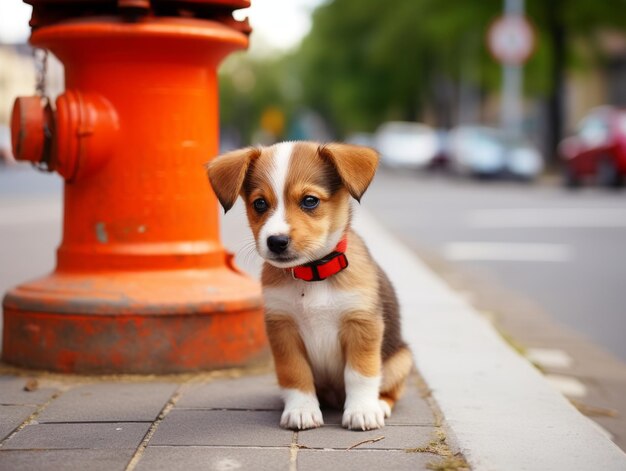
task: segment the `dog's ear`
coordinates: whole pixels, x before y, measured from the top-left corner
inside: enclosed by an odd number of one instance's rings
[[[232,151],[217,157],[206,164],[206,167],[209,179],[219,201],[226,212],[231,209],[240,193],[250,164],[253,160],[260,155],[261,150],[252,147]]]
[[[376,171],[379,159],[378,153],[373,149],[367,147],[337,143],[329,143],[319,147],[318,151],[321,157],[330,162],[336,169],[343,183],[354,198],[359,201],[367,189],[371,182]]]

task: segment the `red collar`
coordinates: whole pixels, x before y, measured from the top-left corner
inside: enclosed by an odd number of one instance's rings
[[[336,274],[348,267],[348,261],[345,255],[347,247],[347,238],[343,237],[332,252],[326,256],[318,260],[303,265],[288,269],[294,278],[306,281],[320,281],[328,278]]]

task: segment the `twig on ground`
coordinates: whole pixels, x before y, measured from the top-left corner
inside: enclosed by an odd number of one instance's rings
[[[374,443],[384,439],[386,437],[382,436],[381,436],[376,438],[364,440],[354,444],[347,448],[346,447],[346,451],[353,449],[363,444],[370,443]]]
[[[589,405],[579,401],[573,399],[569,399],[572,404],[582,413],[587,416],[593,416],[616,417],[620,415],[617,410]]]
[[[294,444],[290,445],[299,449],[311,449],[313,448],[302,444],[294,443]]]

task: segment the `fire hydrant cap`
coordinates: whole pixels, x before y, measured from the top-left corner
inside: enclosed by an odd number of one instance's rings
[[[44,145],[44,135],[45,117],[40,96],[31,96],[29,97],[18,97],[14,104],[11,120],[11,131],[13,153],[16,159],[34,162],[39,162],[43,159]]]
[[[23,0],[34,7],[30,24],[33,30],[67,20],[88,17],[119,15],[131,21],[135,21],[143,17],[182,17],[217,21],[249,36],[251,29],[247,20],[235,20],[232,15],[234,11],[250,7],[250,0],[97,0]]]

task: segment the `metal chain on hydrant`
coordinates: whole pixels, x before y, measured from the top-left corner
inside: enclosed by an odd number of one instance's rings
[[[36,94],[43,98],[45,100],[47,100],[46,93],[46,82],[48,59],[48,52],[46,49],[34,48],[33,51],[33,58],[35,66],[36,74]]]
[[[40,97],[43,109],[48,111],[50,105],[50,101],[46,93],[47,81],[48,58],[49,54],[48,50],[39,48],[34,48],[32,53],[35,68],[36,78],[36,95]],[[38,170],[46,172],[51,172],[52,170],[47,160],[43,160],[39,162],[32,162],[32,165]],[[44,134],[44,146],[48,148],[51,144],[52,136],[52,131],[46,123],[43,130]],[[49,148],[44,150],[44,156],[50,156]]]

